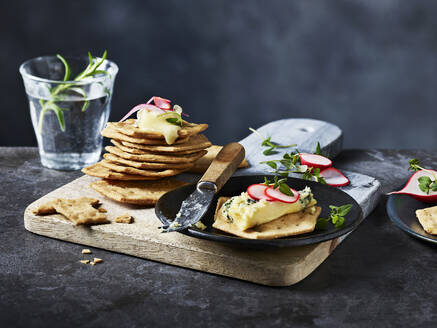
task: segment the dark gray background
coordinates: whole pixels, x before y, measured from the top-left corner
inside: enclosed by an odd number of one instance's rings
[[[270,121],[288,117],[310,117],[329,121],[343,128],[346,147],[434,148],[437,132],[435,120],[437,73],[437,1],[364,0],[360,1],[253,1],[125,1],[109,0],[87,1],[2,1],[0,5],[1,120],[0,145],[36,145],[18,65],[26,59],[45,54],[83,55],[89,50],[97,54],[108,48],[110,58],[119,65],[120,71],[115,87],[111,120],[117,120],[134,105],[154,95],[167,97],[182,105],[193,121],[211,123],[207,135],[217,144],[243,138],[248,134],[247,126],[258,127]]]

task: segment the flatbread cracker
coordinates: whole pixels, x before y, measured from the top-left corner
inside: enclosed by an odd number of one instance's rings
[[[207,154],[200,158],[195,162],[193,167],[189,170],[189,172],[196,173],[204,173],[208,168],[217,155],[223,147],[221,146],[214,145],[206,149],[207,150]],[[243,159],[238,168],[244,168],[249,166],[249,164],[246,159]]]
[[[114,180],[156,180],[160,177],[151,177],[139,175],[116,172],[102,165],[99,161],[98,163],[92,165],[88,167],[83,168],[81,171],[85,174],[91,176]]]
[[[167,169],[158,171],[154,170],[147,170],[139,169],[119,164],[115,164],[106,160],[103,160],[99,163],[103,166],[113,171],[132,175],[136,175],[148,177],[154,177],[159,179],[162,178],[176,175],[185,171],[186,170],[180,169]]]
[[[420,223],[425,231],[430,234],[436,235],[437,233],[437,206],[433,206],[433,207],[426,208],[418,210],[416,210],[416,215]]]
[[[118,148],[113,146],[108,146],[104,149],[113,154],[126,159],[137,161],[151,162],[168,163],[192,163],[198,159],[206,154],[207,152],[206,150],[202,150],[195,153],[183,155],[177,155],[169,154],[165,155],[161,154],[150,154],[138,155],[125,152]]]
[[[110,126],[109,125],[119,132],[125,135],[136,138],[156,139],[160,140],[164,140],[164,136],[162,133],[145,131],[141,129],[134,124],[136,120],[131,119],[124,122],[111,122],[106,126]],[[199,133],[207,129],[209,124],[199,124],[191,123],[183,121],[182,127],[178,132],[179,138],[186,138]]]
[[[107,218],[105,213],[100,212],[99,210],[94,207],[100,202],[93,198],[83,197],[76,199],[66,199],[60,198],[47,202],[49,203],[43,204],[37,211],[37,213],[42,213],[39,209],[43,209],[43,212],[47,213],[48,208],[53,208],[55,212],[61,214],[71,221],[77,225],[88,225],[105,223],[109,222]]]
[[[54,206],[54,204],[60,199],[55,199],[42,204],[32,212],[36,215],[43,215],[56,214],[57,212]],[[86,197],[81,198],[85,201],[86,201],[92,205],[93,207],[97,207],[100,203],[98,199]]]
[[[211,143],[203,134],[191,136],[187,141],[183,143],[164,146],[156,145],[145,145],[136,143],[132,143],[125,141],[112,139],[111,141],[114,145],[127,147],[132,154],[136,150],[147,152],[160,153],[171,153],[186,154],[199,151],[207,148],[211,146]]]
[[[317,219],[321,212],[321,208],[317,206],[314,214],[310,214],[312,209],[308,208],[304,211],[285,215],[272,221],[243,231],[240,230],[222,215],[221,210],[222,205],[230,198],[228,197],[220,197],[217,206],[215,214],[215,221],[213,225],[214,228],[243,238],[254,239],[272,239],[296,235],[311,232],[315,229]]]
[[[108,124],[101,132],[102,136],[112,139],[116,139],[129,142],[132,143],[150,145],[166,145],[168,144],[164,140],[158,139],[140,138],[136,138],[129,136],[123,134],[119,132],[108,123]],[[175,142],[175,144],[179,144],[188,141],[189,137],[185,137],[183,138],[178,138]]]
[[[90,183],[90,187],[106,197],[119,202],[132,204],[154,206],[160,197],[167,192],[187,184],[187,183],[170,178],[157,181],[124,181],[102,180]]]
[[[160,170],[167,169],[189,169],[194,165],[191,163],[165,163],[151,162],[153,163],[145,162],[141,162],[129,160],[118,156],[111,153],[105,153],[103,156],[107,161],[122,165],[129,166],[140,169]]]

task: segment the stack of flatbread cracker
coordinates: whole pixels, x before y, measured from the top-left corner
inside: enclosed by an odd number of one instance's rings
[[[185,184],[177,180],[169,178],[185,171],[201,173],[206,170],[220,150],[221,146],[212,146],[211,142],[201,133],[208,128],[208,124],[194,124],[183,121],[183,126],[178,132],[179,136],[172,145],[167,144],[162,134],[147,132],[137,127],[133,118],[123,122],[109,122],[102,132],[103,136],[110,139],[112,145],[105,148],[107,152],[103,156],[103,160],[81,170],[86,174],[104,179],[90,184],[93,189],[107,197],[120,202],[141,205],[154,205],[163,194]],[[241,167],[249,166],[247,161],[243,161]]]
[[[193,124],[184,121],[183,126],[179,131],[179,135],[174,144],[168,146],[162,134],[143,131],[135,125],[135,120],[131,119],[124,122],[109,122],[102,132],[103,136],[111,139],[112,146],[108,146],[104,149],[109,153],[104,154],[104,160],[82,170],[86,174],[112,180],[158,180],[163,178],[170,177],[191,169],[196,161],[207,153],[206,149],[212,145],[204,135],[198,133],[207,129],[208,124]]]

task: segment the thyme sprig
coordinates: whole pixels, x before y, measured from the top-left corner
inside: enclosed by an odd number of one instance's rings
[[[284,154],[282,159],[277,160],[263,161],[259,164],[265,164],[269,166],[274,170],[273,173],[278,174],[284,177],[288,177],[290,173],[301,174],[303,179],[307,180],[314,181],[326,184],[326,182],[322,176],[320,176],[320,168],[315,168],[309,167],[306,165],[301,165],[300,162],[299,152],[292,152]]]
[[[347,205],[337,206],[331,205],[329,206],[330,210],[330,213],[328,218],[319,218],[316,224],[316,228],[320,230],[326,229],[326,228],[331,221],[334,225],[336,229],[340,228],[344,225],[345,221],[345,216],[349,213],[353,206],[352,204],[345,204]]]
[[[287,148],[296,147],[296,144],[286,145],[280,145],[275,142],[271,141],[271,137],[269,136],[264,136],[255,129],[249,127],[249,130],[258,135],[263,140],[261,144],[262,147],[268,147],[268,149],[264,150],[263,153],[266,156],[272,155],[277,153],[276,149],[281,148]]]
[[[272,187],[272,185],[274,189],[278,188],[280,192],[284,194],[292,197],[294,194],[292,190],[290,188],[286,183],[287,179],[285,178],[279,179],[277,175],[276,177],[275,175],[273,183],[266,177],[264,177],[264,184],[267,186]]]
[[[38,132],[41,136],[43,125],[43,120],[47,111],[51,111],[55,112],[60,127],[62,131],[65,131],[65,124],[64,111],[69,110],[68,108],[62,108],[56,103],[64,100],[66,91],[78,94],[86,99],[87,95],[85,91],[82,87],[74,86],[74,84],[68,83],[62,83],[50,89],[50,99],[48,100],[40,99],[41,111],[39,117],[38,128]],[[99,61],[97,57],[93,57],[89,51],[88,54],[89,63],[87,67],[72,80],[76,82],[99,74],[109,74],[104,70],[100,70],[98,69],[105,60],[107,56],[107,51],[105,50]],[[61,61],[64,66],[65,71],[63,81],[69,81],[71,73],[71,69],[66,59],[59,54],[56,54],[57,58]],[[86,111],[89,105],[89,101],[85,100],[82,106],[82,112]]]
[[[437,178],[435,173],[431,170],[425,168],[420,165],[420,161],[416,158],[414,158],[409,161],[409,166],[408,170],[412,170],[412,171],[416,172],[421,170],[429,173],[432,175],[433,179],[432,179],[428,176],[422,176],[418,178],[419,188],[419,189],[427,194],[431,191],[437,191]]]

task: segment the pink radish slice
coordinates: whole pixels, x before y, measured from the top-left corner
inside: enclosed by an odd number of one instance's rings
[[[293,196],[289,196],[282,193],[278,188],[274,189],[270,187],[266,188],[264,192],[267,196],[284,203],[294,203],[299,199],[300,195],[298,192],[290,188],[293,193]]]
[[[274,199],[266,195],[264,192],[268,187],[266,185],[262,184],[252,184],[254,185],[250,185],[247,189],[247,192],[252,199],[258,200],[265,199],[269,201],[273,201]]]
[[[350,182],[338,169],[331,167],[330,167],[320,172],[320,176],[323,177],[328,185],[336,187],[340,187],[348,185]]]
[[[142,109],[149,110],[147,111],[163,113],[165,112],[161,109],[153,105],[149,104],[139,104],[130,110],[119,122],[123,122],[133,114],[138,111]]]
[[[300,153],[299,155],[301,164],[303,165],[307,165],[309,167],[318,168],[322,170],[327,168],[331,166],[332,165],[332,161],[328,158],[324,156],[315,154],[304,153]]]
[[[158,107],[164,110],[169,110],[171,109],[170,100],[163,98],[155,96],[154,95],[153,100],[154,104]]]
[[[434,179],[433,175],[429,172],[421,170],[416,172],[411,176],[406,184],[400,191],[395,191],[388,194],[405,194],[410,196],[420,201],[430,203],[437,202],[437,192],[431,191],[427,194],[420,190],[419,185],[418,179],[423,176],[428,176],[432,179]],[[437,171],[429,170],[433,172],[437,175]]]

